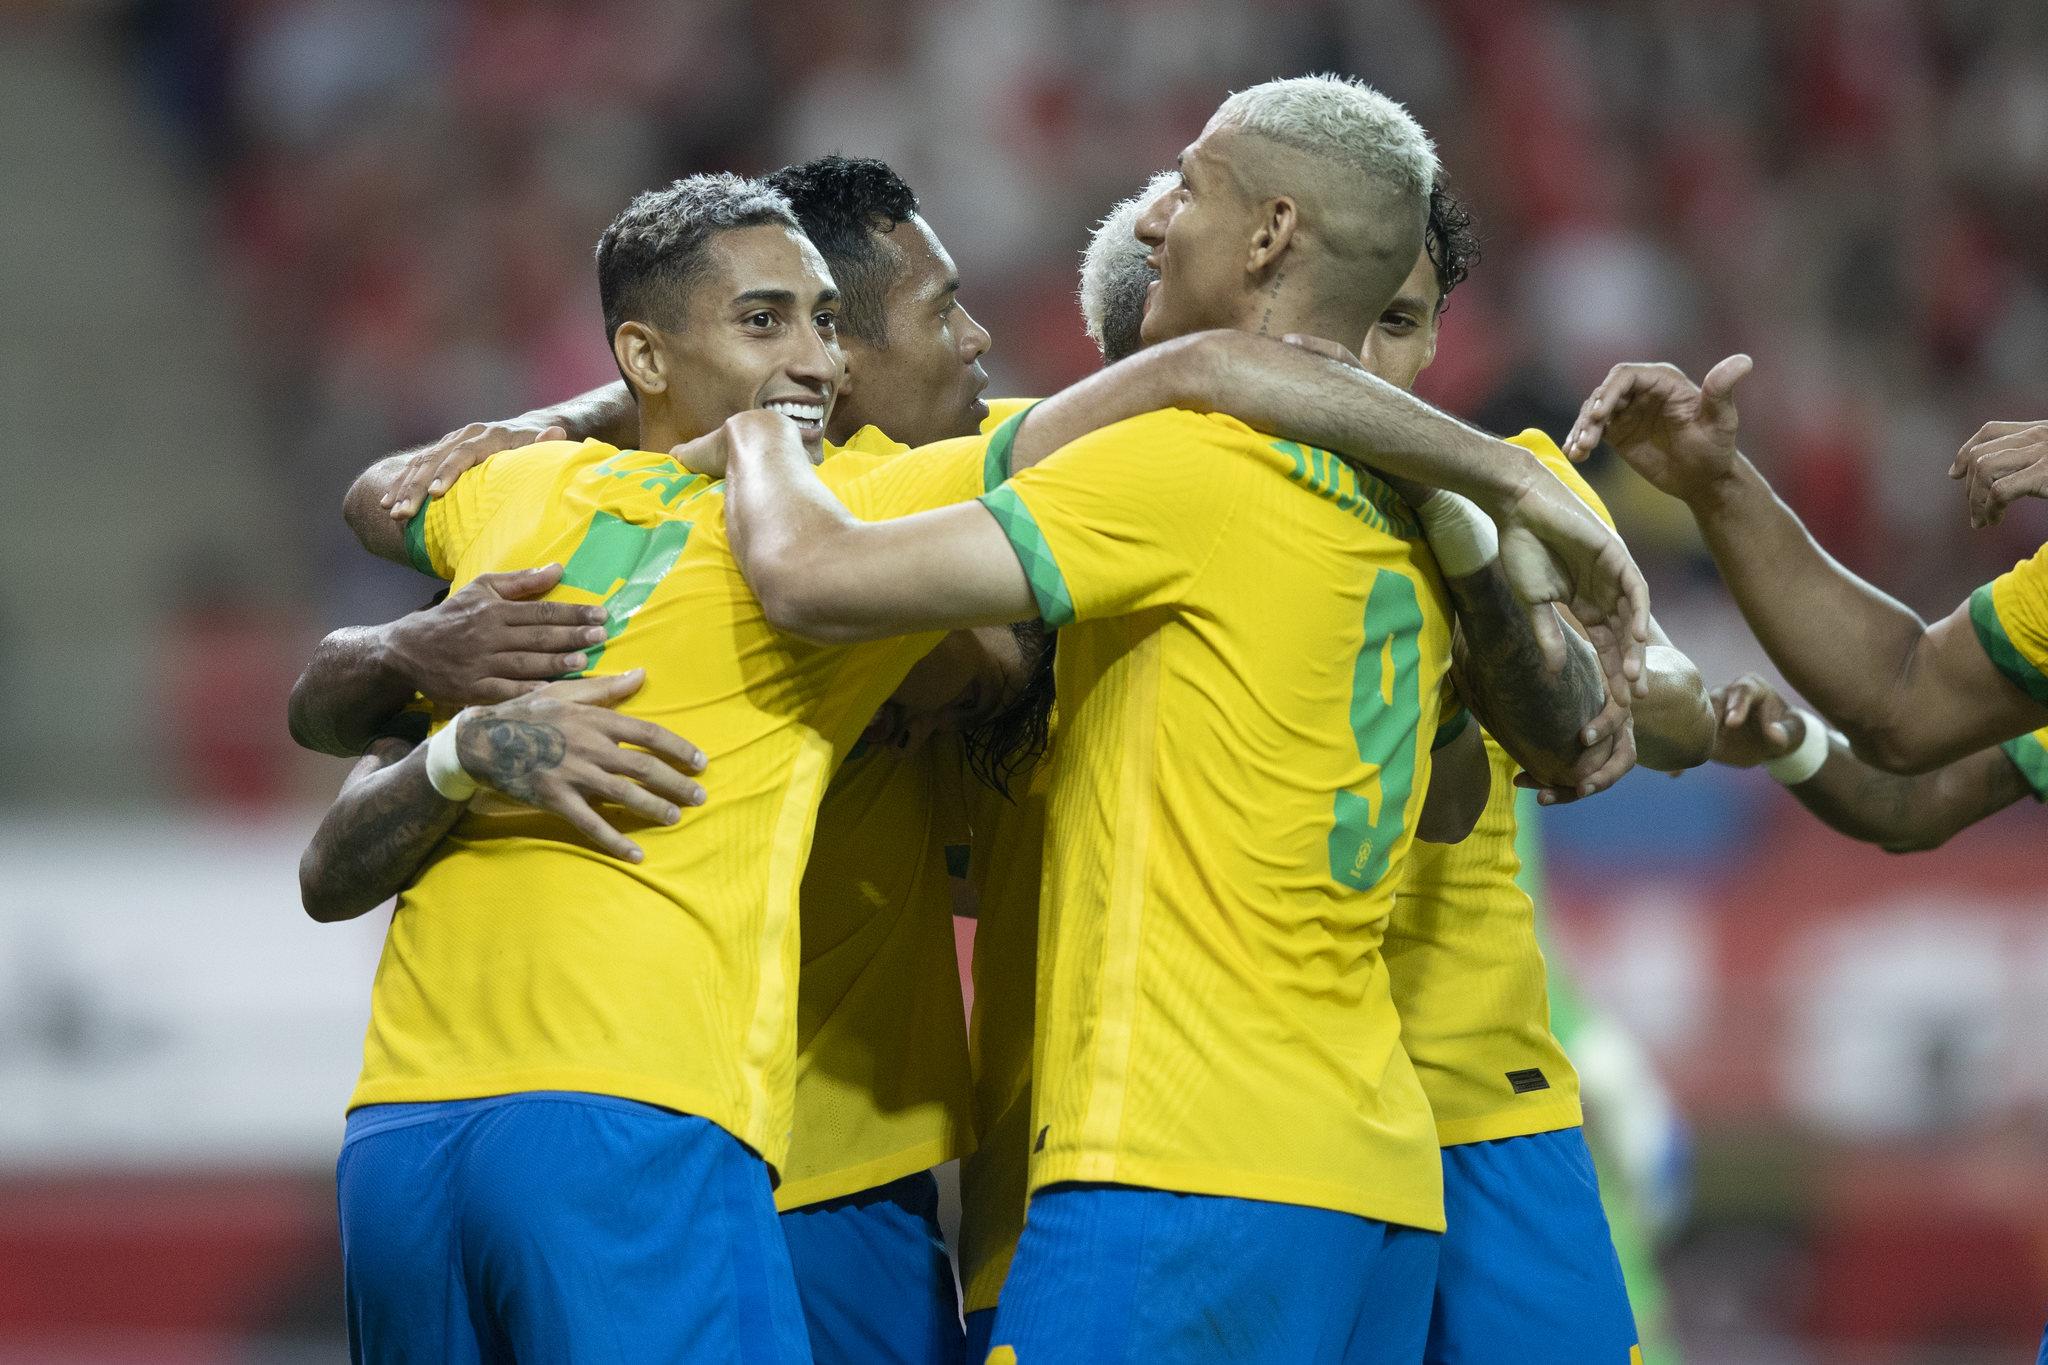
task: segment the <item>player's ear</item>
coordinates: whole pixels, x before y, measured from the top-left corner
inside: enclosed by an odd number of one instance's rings
[[[632,388],[643,394],[661,393],[666,389],[667,358],[658,334],[638,321],[627,321],[620,324],[613,337],[612,346],[616,362]]]
[[[1247,260],[1247,273],[1254,275],[1263,274],[1279,261],[1286,251],[1298,226],[1297,206],[1290,197],[1282,196],[1263,203]]]

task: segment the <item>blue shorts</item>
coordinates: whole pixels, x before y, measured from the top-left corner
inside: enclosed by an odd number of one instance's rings
[[[958,1365],[963,1359],[963,1337],[954,1274],[938,1221],[938,1187],[929,1170],[860,1193],[824,1201],[784,1213],[780,1217],[814,1356],[819,1365]]]
[[[983,1365],[990,1349],[997,1309],[986,1309],[966,1313],[965,1318],[966,1360],[969,1365]]]
[[[1021,1365],[1175,1361],[1412,1365],[1423,1350],[1439,1234],[1318,1208],[1112,1185],[1066,1184],[1039,1190],[1031,1199],[1025,1228],[997,1311],[992,1347],[1012,1349]]]
[[[337,1175],[351,1358],[357,1362],[636,1361],[804,1362],[810,1357],[786,1248],[776,1222],[766,1165],[744,1145],[707,1120],[603,1095],[533,1092],[467,1101],[366,1106],[350,1113]]]
[[[1446,1147],[1442,1152],[1447,1222],[1424,1361],[1433,1365],[1509,1365],[1627,1365],[1639,1339],[1583,1132],[1576,1127],[1539,1134]]]

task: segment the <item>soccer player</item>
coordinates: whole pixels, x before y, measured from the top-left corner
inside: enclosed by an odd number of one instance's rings
[[[1076,442],[979,502],[877,526],[850,519],[809,471],[786,426],[748,413],[679,455],[728,475],[728,515],[737,554],[772,618],[824,639],[1036,615],[1059,628],[1060,755],[1053,766],[1034,1102],[1033,1205],[995,1328],[996,1355],[1099,1360],[1223,1349],[1257,1359],[1311,1359],[1370,1341],[1391,1360],[1420,1350],[1439,1219],[1436,1147],[1385,991],[1374,945],[1400,858],[1420,819],[1449,640],[1447,607],[1408,516],[1384,485],[1325,456],[1189,413],[1155,413]],[[1210,326],[1361,336],[1419,252],[1434,157],[1419,127],[1373,91],[1331,79],[1273,83],[1231,98],[1183,159],[1183,181],[1140,221],[1164,267],[1143,324],[1154,342]],[[1346,637],[1361,644],[1354,660],[1329,648]]]
[[[1847,836],[1900,853],[1936,848],[1963,829],[2027,797],[2048,801],[2048,729],[2034,731],[1920,774],[1899,775],[1876,768],[1859,758],[1844,739],[1811,711],[1791,705],[1768,681],[1749,673],[1712,694],[1721,722],[1713,756],[1716,762],[1743,768],[1761,766],[1823,822]]]
[[[629,709],[699,736],[719,761],[718,800],[691,814],[610,782],[631,846],[597,820],[570,828],[506,805],[466,805],[483,735],[513,762],[490,785],[521,799],[571,761],[560,728],[486,707],[469,711],[421,751],[352,782],[328,823],[378,829],[367,814],[439,802],[446,835],[400,896],[373,995],[372,1020],[339,1173],[352,1325],[359,1354],[380,1358],[404,1345],[432,1357],[745,1354],[808,1359],[804,1325],[770,1195],[769,1171],[786,1161],[795,1021],[795,894],[819,797],[833,767],[933,637],[826,650],[792,644],[771,631],[730,565],[714,487],[660,456],[555,441],[498,457],[449,488],[405,531],[380,512],[355,523],[386,557],[410,557],[457,583],[519,563],[562,562],[565,589],[607,607],[606,665],[652,664]],[[819,445],[840,377],[831,280],[779,194],[733,177],[701,177],[637,200],[599,244],[600,288],[618,362],[634,386],[648,439],[675,443],[736,408],[771,403]],[[832,472],[873,515],[950,501],[979,486],[979,458],[909,465],[841,456]],[[614,748],[629,773],[653,760]]]
[[[802,950],[798,990],[798,1045],[791,1152],[776,1196],[814,1351],[820,1361],[951,1360],[959,1354],[959,1312],[953,1272],[938,1230],[932,1165],[959,1156],[969,1144],[966,1055],[943,844],[961,780],[958,742],[909,743],[910,733],[878,733],[841,767],[821,804],[816,837],[799,896]],[[838,337],[859,372],[865,402],[834,401],[827,437],[849,441],[882,401],[899,414],[892,426],[923,442],[975,433],[985,413],[981,359],[990,339],[958,301],[959,274],[909,188],[885,163],[828,156],[771,175],[841,287]],[[324,642],[294,695],[294,730],[354,736],[418,690],[442,700],[489,702],[504,698],[466,680],[516,670],[522,646],[538,650],[584,642],[505,638],[545,628],[493,619],[511,612],[604,613],[570,603],[500,604],[500,592],[548,591],[560,573],[518,574],[444,625],[427,612],[386,627],[339,633]],[[574,400],[561,411],[469,428],[417,457],[399,457],[365,475],[357,504],[397,469],[399,502],[417,469],[445,487],[475,462],[541,434],[636,439],[637,411],[621,383]],[[995,633],[951,639],[914,672],[905,694],[885,709],[901,731],[969,726],[998,703],[1028,644]],[[969,714],[954,706],[985,648],[1010,651],[1004,663],[970,684]],[[585,656],[540,657],[538,677],[582,670]],[[494,577],[485,575],[449,600],[477,599]],[[992,763],[1009,758],[999,742]]]
[[[2048,720],[2048,547],[1983,587],[1932,627],[1902,604],[1871,587],[1826,554],[1737,447],[1738,415],[1733,392],[1752,362],[1741,354],[1721,360],[1698,385],[1670,365],[1617,365],[1582,406],[1565,449],[1582,459],[1604,439],[1651,484],[1686,503],[1750,628],[1787,681],[1830,723],[1845,733],[1857,756],[1889,772],[1926,772],[2042,727]],[[1991,454],[1987,444],[1966,446],[1953,467],[1968,472],[1974,456]]]
[[[1486,810],[1470,837],[1454,845],[1419,844],[1409,859],[1383,947],[1404,1044],[1428,1097],[1442,1149],[1446,1221],[1425,1359],[1432,1362],[1625,1362],[1638,1341],[1635,1323],[1582,1128],[1578,1076],[1552,1030],[1547,968],[1538,940],[1535,903],[1519,879],[1518,832],[1536,803],[1514,785],[1518,764],[1489,734],[1485,744],[1494,776]],[[1433,198],[1428,247],[1365,341],[1362,356],[1375,373],[1407,389],[1434,358],[1444,306],[1476,255],[1466,210],[1441,191]],[[1653,624],[1645,668],[1647,692],[1633,702],[1632,719],[1641,762],[1671,771],[1706,761],[1716,727],[1698,671]],[[1533,428],[1515,437],[1611,526],[1606,508],[1547,436]]]

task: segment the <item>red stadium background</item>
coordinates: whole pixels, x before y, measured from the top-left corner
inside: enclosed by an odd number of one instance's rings
[[[1564,428],[1583,393],[1618,359],[1669,359],[1695,372],[1737,348],[1758,360],[1743,401],[1744,445],[1833,551],[1929,615],[2048,537],[2039,504],[1973,533],[1946,464],[1983,420],[2048,416],[2048,9],[2035,0],[958,0],[766,5],[648,0],[31,0],[0,13],[0,428],[6,496],[0,498],[0,888],[0,1361],[332,1360],[343,1349],[331,1172],[382,920],[315,927],[298,914],[292,867],[340,768],[290,749],[282,697],[318,634],[417,606],[425,584],[355,553],[335,513],[349,475],[378,454],[610,378],[588,265],[595,234],[634,190],[704,168],[755,171],[834,149],[890,159],[963,266],[966,302],[995,335],[993,392],[1042,393],[1093,367],[1072,301],[1076,255],[1095,216],[1169,162],[1225,91],[1280,73],[1352,71],[1406,101],[1437,137],[1454,186],[1475,208],[1486,257],[1453,299],[1426,395],[1494,429]],[[1547,817],[1555,955],[1583,991],[1646,1044],[1692,1132],[1691,1202],[1662,1245],[1674,1335],[1690,1362],[2026,1360],[2048,1312],[2048,854],[2038,808],[2011,811],[1933,852],[1895,858],[1831,836],[1757,773],[1632,776],[1616,793]],[[1602,461],[1590,468],[1649,576],[1660,618],[1715,682],[1763,665],[1676,506]]]

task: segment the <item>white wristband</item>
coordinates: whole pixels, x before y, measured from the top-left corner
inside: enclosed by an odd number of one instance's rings
[[[1426,499],[1416,511],[1442,573],[1448,578],[1460,578],[1482,569],[1499,555],[1498,529],[1484,511],[1464,497],[1445,490],[1439,490]]]
[[[1830,751],[1830,731],[1825,722],[1813,712],[1800,707],[1796,712],[1803,722],[1804,730],[1802,740],[1793,750],[1764,764],[1765,771],[1775,780],[1788,787],[1800,784],[1812,778],[1826,762]]]
[[[475,794],[479,784],[462,767],[458,751],[458,731],[469,713],[460,710],[451,721],[428,740],[426,764],[430,783],[437,792],[451,801],[466,802]]]

